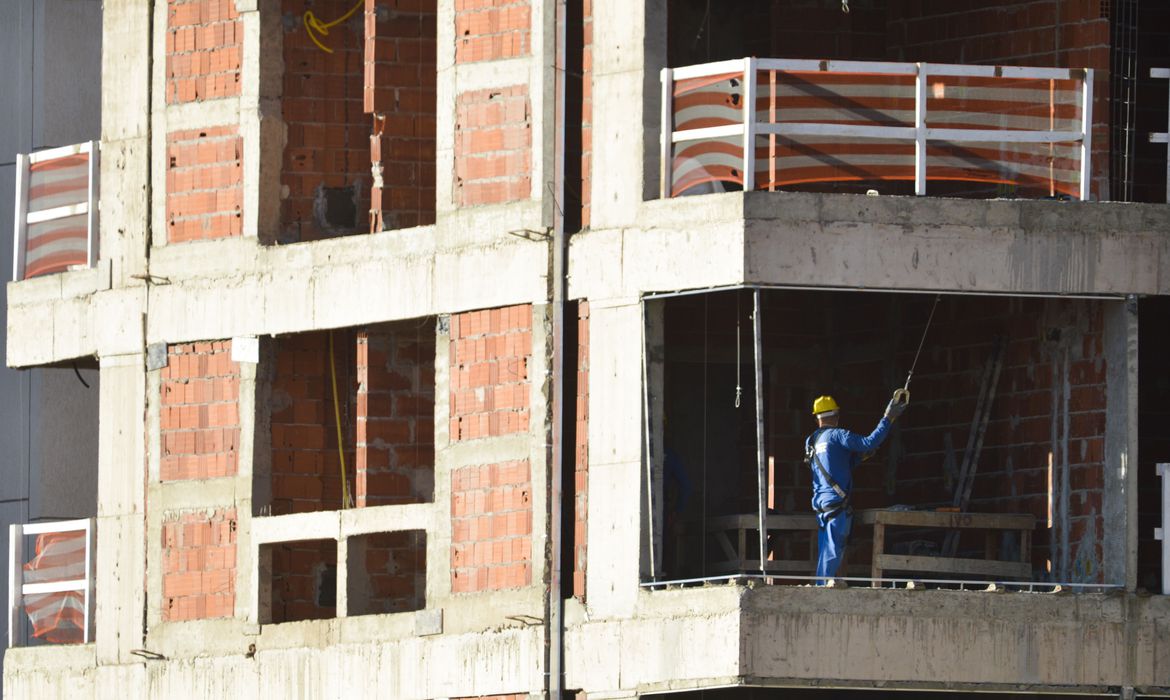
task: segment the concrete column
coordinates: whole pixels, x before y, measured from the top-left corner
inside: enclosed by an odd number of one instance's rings
[[[594,66],[593,101],[593,172],[606,175],[592,178],[592,227],[596,229],[633,224],[644,199],[657,198],[659,163],[660,104],[661,98],[660,71],[666,61],[666,0],[653,0],[643,3],[630,3],[623,0],[595,0],[593,7]]]
[[[146,385],[143,354],[102,357],[99,439],[98,511],[96,561],[96,650],[99,663],[126,663],[134,659],[129,650],[142,648],[143,639],[145,594],[143,588],[145,558],[143,550],[145,539],[144,489],[145,477],[145,437],[143,427]]]
[[[108,0],[103,7],[101,170],[100,257],[111,261],[113,286],[140,284],[131,277],[145,273],[147,251],[150,239],[149,229],[150,185],[149,181],[151,82],[151,4],[128,0]]]
[[[1107,374],[1103,518],[1106,525],[1103,535],[1103,554],[1104,582],[1122,584],[1130,591],[1135,590],[1137,583],[1137,525],[1138,323],[1136,299],[1128,299],[1123,302],[1104,302],[1104,327]]]
[[[282,15],[279,0],[236,0],[244,33],[241,67],[240,130],[244,143],[244,171],[243,236],[257,237],[264,243],[275,243],[280,227],[281,175],[286,134],[280,103],[284,71]]]
[[[589,447],[590,463],[587,546],[590,558],[586,597],[591,615],[606,617],[624,617],[632,614],[637,600],[642,539],[637,534],[645,529],[646,504],[642,489],[642,388],[640,356],[642,351],[641,306],[637,299],[590,300],[590,344]]]

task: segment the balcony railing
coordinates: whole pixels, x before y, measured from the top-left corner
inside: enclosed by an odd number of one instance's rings
[[[76,266],[92,266],[98,258],[98,222],[99,144],[95,141],[17,156],[13,279],[18,281],[41,275],[64,271]]]
[[[1034,192],[1036,196],[1089,198],[1093,71],[1044,68],[746,58],[663,70],[661,197],[734,189],[760,190],[847,183],[869,187],[893,181],[912,182],[914,194],[926,195],[928,183],[993,188],[997,195]]]
[[[92,619],[94,586],[95,519],[88,519],[29,524],[11,524],[9,535],[9,601],[8,634],[9,646],[15,646],[23,631],[22,613],[27,615],[35,637],[51,643],[87,643],[92,641]],[[26,562],[24,550],[25,535],[37,535],[34,556]]]

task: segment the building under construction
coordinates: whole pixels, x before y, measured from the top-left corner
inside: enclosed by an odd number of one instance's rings
[[[952,694],[1170,696],[1170,575],[1163,575],[1170,453],[1170,163],[1170,8],[1151,1],[675,0],[104,0],[100,65],[76,65],[101,82],[101,138],[16,155],[13,280],[7,287],[7,365],[89,379],[99,398],[51,430],[60,445],[96,430],[96,454],[56,469],[55,489],[90,505],[67,521],[13,523],[9,531],[9,644],[3,668],[4,697],[628,698],[646,695],[737,700]],[[814,397],[834,395],[845,427],[869,434],[895,388],[913,396],[884,445],[855,471],[853,532],[837,585],[816,585],[817,531],[805,445]]]

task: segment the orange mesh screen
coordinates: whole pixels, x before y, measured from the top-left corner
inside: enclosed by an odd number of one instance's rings
[[[81,643],[84,639],[84,594],[80,591],[59,592],[27,595],[23,596],[25,611],[32,625],[35,637],[54,643]],[[46,533],[38,536],[36,542],[36,556],[24,566],[24,583],[43,583],[82,580],[86,578],[85,563],[86,534],[83,530],[57,533]]]

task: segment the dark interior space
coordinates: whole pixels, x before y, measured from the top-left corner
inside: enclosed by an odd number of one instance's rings
[[[306,540],[263,545],[261,549],[261,562],[270,562],[270,577],[261,583],[269,586],[271,605],[270,619],[263,621],[275,623],[331,618],[336,616],[337,544],[335,540]]]
[[[1165,297],[1142,298],[1138,303],[1139,332],[1138,353],[1139,379],[1138,472],[1139,476],[1138,503],[1138,586],[1154,593],[1162,593],[1162,565],[1161,542],[1154,539],[1154,529],[1162,526],[1161,482],[1155,471],[1157,463],[1170,463],[1170,372],[1165,361],[1167,348],[1170,344],[1170,298]]]
[[[347,538],[347,615],[385,614],[420,610],[426,608],[426,532],[422,530],[377,533]]]
[[[930,511],[960,507],[964,512],[1031,515],[1035,527],[1028,552],[1018,552],[1022,540],[1006,534],[992,543],[963,530],[951,554],[959,557],[982,556],[986,544],[1029,563],[1027,580],[1102,583],[1106,362],[1104,347],[1104,305],[1103,301],[941,295],[913,377],[910,408],[894,426],[882,448],[855,470],[852,501],[855,510],[897,507]],[[719,517],[757,515],[756,429],[751,289],[666,298],[664,304],[664,442],[662,579],[674,579],[735,573],[726,545],[712,528]],[[832,394],[842,407],[842,426],[863,435],[874,429],[894,388],[902,387],[935,302],[935,295],[767,290],[762,291],[763,395],[768,509],[773,514],[810,514],[811,471],[804,461],[804,439],[816,428],[810,406],[817,395]],[[886,531],[887,551],[937,557],[945,547],[942,530],[904,528]],[[773,559],[807,559],[812,555],[806,533],[770,534]],[[869,576],[868,528],[855,526],[847,574]],[[747,534],[746,559],[758,559],[757,528]]]

